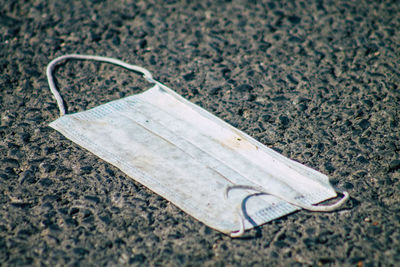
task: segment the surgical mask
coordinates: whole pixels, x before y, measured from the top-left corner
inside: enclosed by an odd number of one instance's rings
[[[330,184],[327,176],[301,164],[291,160],[268,148],[251,137],[182,97],[169,88],[154,79],[149,71],[141,67],[125,63],[119,60],[106,57],[78,55],[67,55],[55,59],[48,64],[47,71],[49,86],[57,101],[61,116],[49,125],[72,141],[118,168],[130,177],[168,200],[187,213],[212,228],[235,237],[242,235],[245,230],[265,223],[300,209],[315,211],[329,211],[339,208],[348,198],[348,193],[343,192],[343,197],[335,204],[328,206],[314,204],[336,197],[337,193]],[[95,60],[114,64],[142,74],[146,80],[155,85],[145,92],[103,104],[89,110],[72,114],[66,114],[62,98],[56,88],[51,71],[57,63],[67,59]]]

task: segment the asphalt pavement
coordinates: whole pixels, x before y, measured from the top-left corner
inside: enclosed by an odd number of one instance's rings
[[[400,255],[400,1],[138,1],[125,0],[107,1],[95,0],[69,1],[0,1],[0,266],[366,266],[399,266]],[[59,117],[57,104],[48,87],[45,70],[48,63],[55,57],[71,53],[109,56],[148,68],[156,78],[184,97],[252,136],[269,147],[290,158],[328,175],[333,185],[350,193],[351,198],[341,210],[327,213],[296,212],[246,232],[243,238],[233,239],[202,224],[106,162],[75,144],[47,125]],[[87,110],[103,103],[146,90],[150,85],[137,75],[112,65],[83,61],[69,61],[56,67],[54,74],[69,113]]]

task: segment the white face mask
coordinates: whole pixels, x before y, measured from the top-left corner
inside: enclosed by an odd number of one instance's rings
[[[266,147],[251,137],[183,98],[167,87],[156,81],[146,69],[106,57],[75,55],[67,55],[55,59],[47,66],[47,73],[50,89],[56,98],[60,109],[61,117],[49,125],[69,139],[125,172],[127,175],[173,203],[187,213],[211,227],[234,237],[242,235],[245,230],[267,222],[302,208],[313,211],[330,211],[336,209],[348,199],[348,195],[345,191],[341,200],[332,206],[314,206],[313,204],[338,196],[329,183],[328,177],[310,168],[289,159]],[[156,85],[142,93],[107,103],[86,111],[66,115],[62,99],[56,88],[52,75],[52,70],[57,63],[66,59],[88,59],[112,63],[143,74],[145,78]]]

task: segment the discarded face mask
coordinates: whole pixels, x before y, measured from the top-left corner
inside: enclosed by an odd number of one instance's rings
[[[49,124],[69,139],[125,172],[128,176],[170,201],[184,211],[212,228],[235,237],[242,235],[244,231],[300,209],[315,211],[331,211],[341,206],[348,198],[348,193],[343,191],[343,198],[335,204],[329,206],[313,205],[338,196],[330,184],[327,176],[301,164],[291,160],[268,148],[251,137],[182,97],[161,83],[153,79],[149,71],[143,68],[125,63],[119,60],[105,57],[78,55],[67,55],[55,59],[48,64],[47,73],[50,88],[56,99],[62,116]],[[53,80],[52,71],[57,63],[67,59],[95,60],[115,64],[142,74],[147,80],[156,85],[142,93],[107,103],[86,111],[66,115],[62,99]]]

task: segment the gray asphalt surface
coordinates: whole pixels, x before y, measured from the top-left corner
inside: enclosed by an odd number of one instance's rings
[[[398,1],[174,1],[3,1],[0,8],[0,266],[9,266],[242,266],[397,266],[400,261],[400,77],[399,72],[400,46],[400,5]],[[45,67],[51,59],[69,53],[106,55],[148,68],[156,78],[183,96],[288,157],[327,174],[335,186],[349,191],[352,199],[340,211],[328,213],[297,212],[247,232],[243,239],[233,239],[205,226],[125,175],[116,168],[76,145],[48,126],[58,115],[58,109],[46,82]],[[117,67],[99,63],[70,61],[56,68],[55,76],[70,113],[85,110],[109,101],[145,90],[149,85],[136,75]]]

